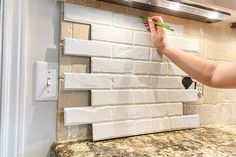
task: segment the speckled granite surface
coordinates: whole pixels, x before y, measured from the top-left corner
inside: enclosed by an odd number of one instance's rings
[[[76,141],[72,142],[58,143],[54,143],[51,148],[51,155],[54,157],[191,157],[236,157],[236,124],[231,124],[229,125],[221,125],[209,126],[196,129],[169,132],[152,134],[125,138],[112,140],[108,140],[99,142],[92,142],[88,141],[80,142]]]

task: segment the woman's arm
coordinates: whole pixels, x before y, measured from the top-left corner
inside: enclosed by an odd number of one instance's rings
[[[158,51],[166,56],[175,64],[190,76],[200,82],[208,86],[220,88],[235,88],[236,86],[236,63],[227,64],[223,65],[219,65],[212,61],[202,59],[202,58],[194,56],[179,49],[177,49],[168,44],[168,42],[166,39],[165,31],[163,28],[159,27],[155,27],[152,20],[153,19],[163,23],[161,17],[157,17],[157,16],[150,19],[149,20],[149,27],[146,23],[146,25],[151,32],[151,38],[154,44]]]

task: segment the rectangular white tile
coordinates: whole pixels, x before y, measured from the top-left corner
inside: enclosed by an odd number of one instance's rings
[[[187,129],[195,128],[200,127],[199,118],[199,116],[197,115],[188,115],[184,116],[180,116],[174,117],[170,117],[170,125],[172,130]]]
[[[114,75],[116,76],[112,76],[112,78],[113,88],[117,89],[124,88],[122,89],[133,88],[149,88],[150,80],[150,78],[146,76],[134,76],[130,75],[132,76]]]
[[[117,28],[106,26],[96,25],[92,25],[92,27],[91,36],[92,40],[96,40],[103,41],[112,42],[128,44],[132,44],[133,42],[133,31],[124,29]]]
[[[155,89],[159,88],[168,89],[182,89],[185,87],[182,84],[182,77],[174,77],[158,76],[154,76],[150,77],[150,87]]]
[[[183,110],[182,103],[167,103],[165,104],[153,104],[150,106],[152,111],[152,117],[159,117],[170,116],[174,116],[183,115]]]
[[[107,105],[119,105],[138,104],[151,103],[168,102],[168,95],[167,91],[163,90],[92,90],[92,106]]]
[[[135,32],[134,35],[134,44],[136,45],[140,45],[145,46],[154,47],[153,42],[152,44],[150,33],[146,32]]]
[[[169,102],[191,102],[198,101],[199,99],[198,95],[198,91],[194,90],[169,90],[168,92]]]
[[[135,135],[135,128],[136,130],[135,124],[133,120],[129,120],[127,121],[114,122],[106,123],[102,123],[94,124],[92,125],[93,135],[93,141],[95,141],[107,139],[122,137],[133,135]]]
[[[91,61],[91,71],[94,73],[132,73],[133,69],[133,61],[129,60],[111,59],[96,58],[92,58]]]
[[[91,7],[82,6],[73,4],[65,3],[64,4],[64,20],[69,21],[75,22],[92,23],[96,23],[100,24],[111,25],[112,23],[112,12],[99,9]]]
[[[170,130],[170,125],[169,118],[158,118],[154,119],[149,119],[131,120],[115,122],[102,123],[94,124],[92,125],[93,129],[93,141],[116,138],[120,137],[124,137],[128,136],[145,134],[150,133],[167,131]]]
[[[112,49],[112,45],[109,43],[100,42],[96,41],[77,39],[65,38],[64,43],[64,55],[82,56],[89,57],[111,57]]]
[[[133,16],[125,14],[113,13],[113,25],[117,27],[120,27],[130,29],[139,30],[146,31],[146,29],[143,23],[142,22],[141,18],[140,18],[137,16]]]
[[[114,44],[112,50],[112,58],[124,58],[128,59],[143,60],[149,60],[150,49],[146,47],[133,46],[127,45],[122,45]]]
[[[144,74],[148,75],[149,74],[154,74],[156,75],[161,74],[159,75],[167,74],[168,68],[168,64],[166,63],[162,63],[150,62],[140,61],[136,61],[134,64],[134,73],[137,74]]]
[[[64,80],[64,89],[67,90],[83,90],[100,89],[110,89],[111,87],[111,80],[109,75],[99,74],[80,73],[65,73]]]
[[[177,36],[168,36],[167,40],[169,41],[172,46],[182,49],[186,51],[198,52],[199,50],[199,41],[196,39],[190,39],[185,37]]]
[[[112,119],[113,121],[122,120],[134,119],[143,118],[151,118],[152,116],[152,111],[150,106],[148,105],[130,105],[128,106],[118,106],[112,107]]]
[[[92,106],[107,105],[125,105],[133,103],[134,97],[134,92],[133,92],[130,90],[92,90],[91,95]]]
[[[111,119],[111,107],[107,106],[105,107],[78,107],[68,108],[64,108],[64,125],[68,126],[71,125],[88,124],[98,122],[110,121]]]

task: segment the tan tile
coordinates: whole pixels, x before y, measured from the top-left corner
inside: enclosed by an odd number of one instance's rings
[[[90,91],[72,91],[70,95],[70,106],[76,107],[83,106],[91,106],[91,104]]]
[[[60,62],[59,61],[60,66],[59,67],[59,76],[60,78],[64,78],[64,72],[71,72],[71,57],[69,56],[61,56],[59,60]]]
[[[85,125],[71,126],[69,128],[69,139],[74,139],[81,140],[92,139],[92,127],[90,123],[90,125],[88,124],[89,125]]]
[[[210,59],[222,61],[235,61],[235,53],[232,53],[236,51],[236,47],[234,42],[229,42],[218,40],[210,39],[208,38],[206,42],[206,48],[207,58]]]
[[[61,21],[61,40],[64,40],[64,38],[72,38],[72,23],[63,21]]]
[[[232,103],[231,106],[231,114],[230,121],[232,122],[236,122],[236,103]]]
[[[184,28],[184,34],[189,34],[190,30],[190,20],[185,19],[177,17],[172,16],[172,20],[171,20],[173,24],[182,25]]]
[[[81,24],[75,23],[73,25],[73,38],[79,39],[83,39],[88,40],[90,35],[90,25],[85,24]]]
[[[102,2],[100,6],[101,9],[103,9],[119,13],[127,13],[128,11],[128,7],[123,6],[109,3],[105,2]]]
[[[90,67],[91,63],[90,62],[90,58],[82,57],[72,57],[71,60],[71,64],[72,72],[73,72],[87,73],[85,72],[89,73],[90,71]]]
[[[217,104],[217,123],[228,123],[230,122],[231,108],[231,104]],[[207,113],[210,114],[211,114],[211,112]]]
[[[57,141],[69,140],[68,139],[68,127],[66,126],[64,126],[64,112],[58,112],[57,115]]]
[[[216,104],[217,103],[217,99],[216,99],[218,96],[218,89],[205,86],[204,87],[204,94],[203,92],[204,97],[203,95],[204,103],[209,104]]]

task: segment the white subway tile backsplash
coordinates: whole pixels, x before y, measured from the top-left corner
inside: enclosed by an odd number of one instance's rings
[[[111,57],[112,49],[112,45],[109,43],[100,42],[96,41],[86,40],[81,40],[75,39],[65,38],[64,43],[64,54],[67,55],[81,56],[90,57]]]
[[[146,76],[128,76],[116,75],[112,77],[113,87],[114,88],[118,88],[116,89],[123,88],[149,88],[150,84],[150,78]]]
[[[146,105],[133,105],[131,106],[116,106],[112,108],[112,119],[113,121],[122,120],[130,119],[147,118],[151,118],[152,116],[152,111],[150,106]]]
[[[92,29],[91,36],[92,40],[97,40],[102,41],[113,42],[127,44],[132,44],[133,42],[133,31],[124,29],[116,28],[107,26],[93,25],[92,24]]]
[[[155,88],[171,89],[182,89],[185,87],[182,84],[182,77],[177,77],[161,76],[154,76],[150,77],[150,84],[151,88],[157,89]]]
[[[158,132],[199,127],[199,116],[193,115],[183,116],[183,109],[182,102],[198,101],[198,92],[194,90],[185,90],[182,84],[182,76],[188,75],[180,69],[164,56],[158,53],[152,43],[150,37],[150,33],[146,31],[144,25],[139,17],[107,11],[99,9],[71,4],[65,3],[64,10],[64,20],[69,21],[91,24],[91,40],[86,40],[65,38],[64,43],[64,55],[91,57],[91,73],[65,73],[64,82],[64,90],[91,90],[91,107],[85,107],[65,108],[64,113],[65,125],[69,125],[92,124],[93,130],[93,140],[100,140],[128,136]],[[174,46],[187,51],[199,52],[199,41],[195,39],[189,39],[183,36],[183,25],[170,24],[175,30],[175,32],[167,32],[167,40]]]
[[[130,90],[96,90],[92,90],[91,93],[91,100],[92,106],[107,105],[116,105],[129,104],[133,103],[134,99],[134,92],[133,92]]]
[[[93,141],[108,139],[112,138],[123,137],[128,136],[135,135],[135,128],[136,130],[135,124],[133,120],[128,120],[126,121],[116,122],[104,123],[92,124],[93,136]]]
[[[90,7],[82,6],[73,4],[65,3],[64,4],[64,20],[69,21],[75,22],[92,23],[96,23],[100,24],[111,25],[112,23],[112,12],[106,11],[103,10]]]
[[[172,116],[176,116],[183,115],[183,110],[182,103],[167,103],[165,104],[152,104],[151,107],[152,113],[152,117],[157,117]]]
[[[107,121],[110,121],[112,116],[111,115],[111,107],[107,106],[105,107],[78,107],[68,108],[64,108],[64,123],[66,126],[71,125],[87,124],[91,123]]]
[[[122,105],[134,104],[151,103],[168,102],[168,91],[162,90],[109,90],[92,90],[92,106],[107,105]]]
[[[154,47],[154,46],[151,40],[150,33],[146,32],[135,32],[134,35],[134,44],[137,45],[147,46]]]
[[[119,27],[130,29],[145,31],[146,31],[144,24],[143,24],[141,19],[137,16],[132,16],[124,14],[114,13],[113,14],[113,25]]]
[[[144,134],[156,132],[161,132],[170,130],[170,125],[169,118],[159,118],[155,119],[149,119],[131,120],[115,122],[102,123],[94,124],[92,125],[93,135],[93,141],[96,141],[108,139],[122,137]]]
[[[199,41],[196,39],[190,39],[179,36],[168,36],[167,38],[171,45],[178,48],[188,51],[198,52],[199,50]]]
[[[174,117],[170,117],[170,126],[172,130],[187,129],[195,128],[200,127],[199,116],[197,115],[187,115],[185,116],[180,116]]]
[[[141,74],[150,75],[148,74],[160,75],[167,74],[168,66],[168,64],[166,63],[149,62],[140,61],[136,61],[134,64],[134,73],[137,74]]]
[[[83,90],[100,89],[110,89],[111,87],[111,80],[109,75],[99,74],[78,73],[65,73],[64,82],[64,89],[67,90]]]
[[[198,91],[196,90],[169,90],[168,93],[169,98],[169,102],[189,102],[198,101],[199,97],[198,96]]]
[[[119,45],[115,44],[117,45],[113,45],[112,50],[112,58],[122,58],[127,59],[144,60],[149,60],[150,50],[150,49],[146,47],[142,47],[126,45]]]
[[[94,73],[132,73],[133,71],[133,61],[129,60],[111,59],[96,58],[92,58],[91,61],[91,71]]]

